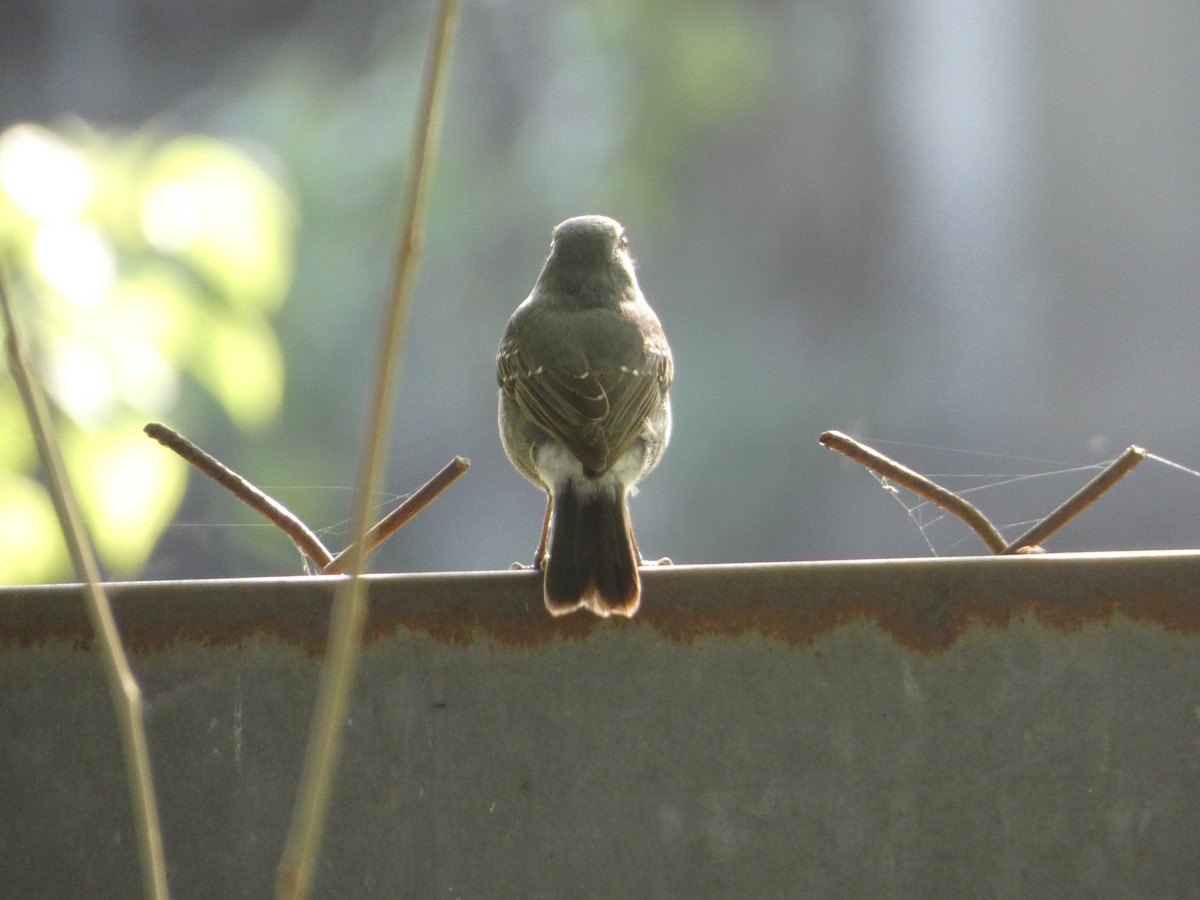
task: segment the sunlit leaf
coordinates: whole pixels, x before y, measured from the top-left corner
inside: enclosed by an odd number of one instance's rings
[[[112,247],[96,227],[74,219],[39,224],[34,233],[32,251],[33,262],[37,272],[52,289],[73,307],[94,309],[102,304],[115,276],[117,263]]]
[[[284,380],[283,356],[273,333],[264,325],[221,320],[210,323],[203,332],[203,351],[190,363],[196,376],[222,405],[234,421],[243,426],[259,425],[277,410],[282,399]]]
[[[70,219],[82,211],[91,196],[94,186],[93,172],[84,154],[54,132],[35,124],[23,123],[12,127],[0,135],[0,188],[20,210],[33,219],[42,222]]]
[[[0,376],[0,449],[0,471],[30,471],[34,464],[36,451],[15,386],[6,373]],[[0,372],[6,371],[0,365]]]
[[[140,425],[130,422],[103,434],[72,433],[63,438],[63,454],[84,515],[92,525],[92,536],[98,551],[108,565],[120,573],[133,573],[144,563],[162,530],[170,520],[182,499],[186,481],[186,464],[143,435]]]
[[[290,285],[293,226],[290,205],[283,190],[249,157],[224,142],[193,135],[173,140],[149,160],[141,190],[141,222],[148,243],[161,253],[177,255],[217,285],[219,292],[235,304],[270,310],[279,307]]]
[[[61,577],[68,572],[68,558],[51,501],[42,486],[25,475],[0,467],[0,584],[20,584],[35,583],[49,576]]]

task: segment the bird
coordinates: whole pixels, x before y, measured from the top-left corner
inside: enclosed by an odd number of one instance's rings
[[[569,218],[554,229],[549,253],[532,290],[510,317],[497,350],[498,424],[504,451],[520,474],[547,493],[547,509],[533,567],[543,570],[544,605],[556,617],[584,608],[601,617],[635,615],[642,595],[638,567],[644,563],[635,539],[627,501],[635,486],[656,466],[669,442],[672,424],[670,393],[674,371],[673,357],[660,321],[639,288],[624,226],[608,216],[588,215]]]

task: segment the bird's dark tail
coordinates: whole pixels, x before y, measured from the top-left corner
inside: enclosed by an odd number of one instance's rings
[[[568,482],[555,491],[550,523],[549,551],[545,571],[545,600],[548,610],[557,617],[583,607],[600,616],[618,615],[631,616],[637,611],[640,599],[640,582],[630,521],[624,492],[618,487],[581,493]]]

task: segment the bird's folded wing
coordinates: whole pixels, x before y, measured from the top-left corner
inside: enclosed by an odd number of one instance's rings
[[[662,403],[671,379],[670,358],[651,352],[642,368],[624,365],[599,370],[565,371],[544,366],[526,366],[518,352],[501,353],[499,364],[499,381],[536,425],[563,444],[578,458],[593,477],[603,474],[624,454]]]

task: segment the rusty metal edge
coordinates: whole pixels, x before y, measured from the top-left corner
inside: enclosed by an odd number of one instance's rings
[[[371,607],[365,638],[369,644],[402,631],[461,646],[486,638],[509,647],[530,648],[556,640],[582,640],[598,630],[651,629],[673,643],[757,636],[802,648],[850,623],[870,623],[908,650],[930,654],[943,653],[974,628],[1006,629],[1021,621],[1066,633],[1121,618],[1185,635],[1200,634],[1200,550],[1054,554],[1024,556],[673,566],[643,569],[645,600],[635,620],[601,620],[583,613],[554,620],[543,609],[539,574],[528,571],[429,573],[367,576]],[[211,646],[238,646],[256,639],[280,640],[315,656],[323,653],[331,597],[337,577],[300,577],[113,583],[109,586],[124,641],[136,653],[154,652],[180,642]],[[62,642],[86,650],[92,640],[78,584],[0,588],[0,649]]]

